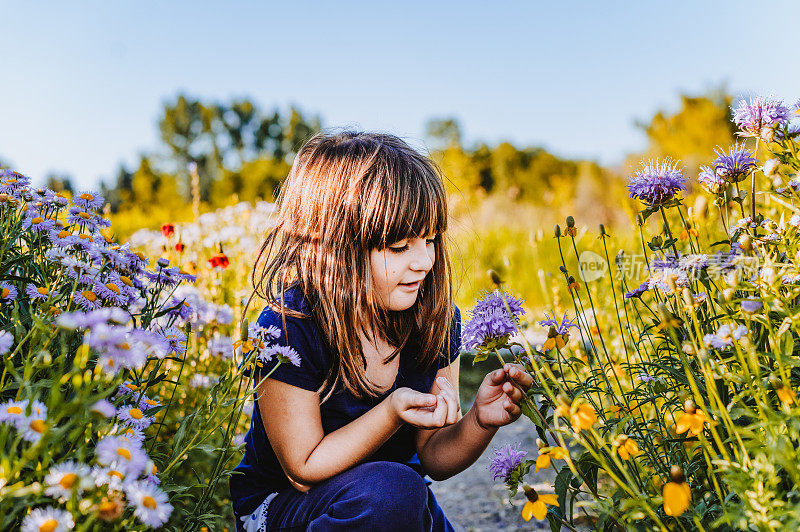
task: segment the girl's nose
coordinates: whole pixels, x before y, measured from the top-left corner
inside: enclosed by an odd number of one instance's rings
[[[432,269],[433,263],[433,259],[431,255],[432,250],[429,250],[424,239],[420,246],[415,246],[415,254],[409,266],[412,270],[421,271],[428,271]]]

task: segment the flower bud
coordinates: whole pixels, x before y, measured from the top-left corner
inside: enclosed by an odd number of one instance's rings
[[[763,172],[765,176],[770,176],[774,174],[777,169],[779,165],[779,161],[774,158],[770,158],[772,159],[767,160],[763,166]]]
[[[157,264],[161,267],[164,268],[168,266],[169,264],[169,260],[165,258],[160,258],[157,260]]]
[[[696,412],[697,408],[695,402],[691,399],[687,399],[684,404],[684,411],[688,414],[693,414]]]
[[[241,325],[241,330],[240,337],[243,342],[247,340],[249,336],[249,324],[248,319],[245,318],[242,322]]]
[[[605,224],[599,224],[599,233],[601,237],[604,236],[609,236],[606,232],[604,225]]]
[[[559,267],[559,269],[562,273],[567,274],[567,270],[565,266],[564,267],[563,265]]]
[[[557,223],[554,230],[555,238],[560,238],[562,235],[560,226]]]
[[[4,203],[9,200],[9,195],[5,193],[0,193],[0,203]]]
[[[487,270],[487,274],[492,282],[496,285],[500,285],[504,282],[503,281],[499,273],[492,269]]]
[[[765,141],[766,142],[771,142],[774,138],[774,132],[773,128],[769,126],[766,126],[761,129],[760,134],[761,139]]]
[[[685,476],[683,471],[678,465],[673,465],[670,469],[670,477],[671,481],[680,484],[685,482]]]
[[[570,215],[566,219],[566,226],[570,228],[575,226],[574,217]]]
[[[738,241],[740,245],[742,250],[749,252],[753,250],[752,240],[750,236],[746,234],[740,236]]]

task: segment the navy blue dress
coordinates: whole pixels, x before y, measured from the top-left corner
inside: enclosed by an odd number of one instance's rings
[[[413,347],[408,346],[401,350],[398,374],[391,388],[378,398],[357,399],[338,384],[331,397],[320,406],[323,431],[328,434],[351,422],[378,404],[397,388],[406,387],[428,394],[439,369],[448,365],[458,357],[461,340],[460,310],[456,306],[450,333],[450,343],[447,357],[442,354],[426,372],[416,368]],[[230,478],[230,490],[234,511],[237,517],[252,513],[271,493],[279,492],[290,485],[267,438],[256,400],[253,409],[250,428],[245,437],[244,457]],[[267,307],[259,316],[258,323],[264,327],[276,326],[282,333],[275,343],[282,345],[289,345],[297,351],[301,358],[300,367],[281,363],[269,377],[314,392],[322,385],[329,367],[330,354],[313,319],[286,317],[286,327],[284,331],[281,314]],[[421,475],[425,474],[416,455],[415,442],[415,428],[405,424],[375,452],[366,462],[387,461],[407,464]],[[287,307],[310,315],[308,305],[301,291],[296,286],[285,290],[285,303]],[[265,365],[260,371],[268,372],[276,365],[272,362]]]

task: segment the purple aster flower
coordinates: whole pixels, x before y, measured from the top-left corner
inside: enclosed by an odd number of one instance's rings
[[[109,227],[111,223],[106,219],[98,216],[92,212],[87,212],[78,207],[70,207],[67,221],[71,224],[83,227],[91,231],[98,231],[102,228]]]
[[[187,337],[181,330],[174,327],[162,329],[162,334],[168,345],[169,352],[174,353],[180,356],[186,351],[186,347]]]
[[[493,480],[502,479],[505,481],[513,471],[519,467],[523,459],[527,455],[527,451],[519,450],[519,442],[513,445],[509,444],[499,449],[494,449],[495,456],[491,460],[489,468],[493,476]]]
[[[749,103],[743,100],[736,109],[733,109],[734,113],[733,120],[742,132],[738,133],[743,136],[758,137],[762,135],[762,130],[767,127],[788,122],[789,118],[789,109],[783,105],[783,101],[768,97],[759,96],[752,98]]]
[[[641,381],[646,383],[655,381],[658,380],[654,377],[645,372],[639,372],[638,377]]]
[[[26,216],[22,223],[22,227],[24,230],[42,233],[47,233],[55,228],[55,223],[52,219],[43,217],[36,213],[32,216]]]
[[[0,282],[0,300],[9,302],[15,300],[17,296],[17,291],[15,287],[9,283],[5,282]]]
[[[108,401],[104,399],[98,401],[92,406],[91,410],[106,418],[110,418],[116,415],[116,408]]]
[[[98,310],[101,306],[101,301],[93,291],[89,290],[79,290],[74,293],[73,296],[74,301],[84,310]]]
[[[477,348],[490,340],[513,334],[516,330],[520,318],[524,313],[522,306],[523,300],[496,289],[491,292],[483,293],[470,313],[470,320],[465,323],[462,328],[463,348],[468,349]],[[504,300],[507,302],[511,315],[508,314]]]
[[[295,366],[299,367],[301,364],[301,358],[297,351],[289,346],[271,345],[265,347],[263,351],[259,354],[259,359],[264,362],[270,361],[274,356],[281,362],[289,362]]]
[[[699,176],[698,174],[698,179],[708,192],[715,195],[724,192],[726,182],[724,178],[717,174],[715,170],[707,166],[701,166]]]
[[[108,279],[104,281],[95,281],[93,288],[94,292],[105,301],[115,306],[121,307],[125,305],[128,299],[125,294],[124,294],[120,285]]]
[[[724,349],[730,347],[737,341],[743,337],[748,331],[744,325],[739,325],[736,329],[732,329],[730,325],[724,323],[715,334],[708,334],[704,336],[704,341],[713,348],[720,349]]]
[[[560,324],[558,321],[554,312],[552,318],[546,313],[544,313],[545,319],[539,322],[540,325],[545,326],[553,326],[558,334],[563,335],[567,333],[570,327],[579,328],[575,321],[567,319],[567,312],[565,311]]]
[[[19,173],[8,170],[0,170],[0,193],[3,193],[11,195],[19,199],[22,199],[22,192],[30,187],[30,178]]]
[[[749,313],[754,313],[759,311],[763,308],[763,304],[760,300],[752,299],[746,299],[741,301],[741,307],[744,312]]]
[[[14,335],[8,332],[9,331],[0,330],[0,356],[4,355],[9,352],[14,342]]]
[[[225,359],[233,357],[233,341],[228,336],[221,336],[210,339],[208,343],[208,348],[210,353],[215,356],[219,356]]]
[[[632,291],[625,293],[624,296],[625,299],[636,298],[640,298],[643,294],[649,290],[649,280],[645,280],[640,286]]]
[[[274,326],[270,326],[266,328],[262,327],[256,323],[249,323],[248,336],[251,338],[256,338],[266,342],[278,339],[280,336],[280,329]]]
[[[49,291],[44,287],[37,287],[35,284],[29,283],[26,288],[25,291],[28,296],[31,300],[48,300]]]
[[[139,407],[129,406],[120,407],[117,413],[117,416],[121,422],[136,429],[143,430],[147,428],[153,421],[153,417],[145,416]]]
[[[714,162],[714,167],[718,176],[730,183],[736,183],[745,179],[750,172],[756,168],[756,161],[751,152],[738,144],[730,147],[727,154],[718,147],[715,151],[718,157]]]
[[[102,208],[104,203],[104,199],[103,196],[95,192],[85,192],[74,197],[72,202],[83,211],[95,211]]]
[[[631,197],[639,199],[646,204],[653,206],[659,206],[673,199],[676,193],[681,190],[685,190],[686,179],[681,170],[677,169],[676,163],[669,159],[659,162],[658,160],[642,162],[640,166],[629,179],[628,188]]]

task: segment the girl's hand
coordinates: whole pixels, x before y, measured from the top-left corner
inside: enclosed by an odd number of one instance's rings
[[[453,414],[449,411],[457,408],[458,402],[454,397],[445,397],[447,393],[453,394],[444,390],[438,395],[423,393],[405,387],[396,389],[389,397],[390,407],[398,419],[415,427],[426,429],[440,428],[453,423],[457,420],[457,409]]]
[[[487,374],[478,390],[474,403],[478,424],[484,428],[496,428],[509,424],[519,418],[521,414],[520,405],[523,399],[523,391],[529,390],[533,382],[533,378],[518,364],[505,364],[504,367]]]

